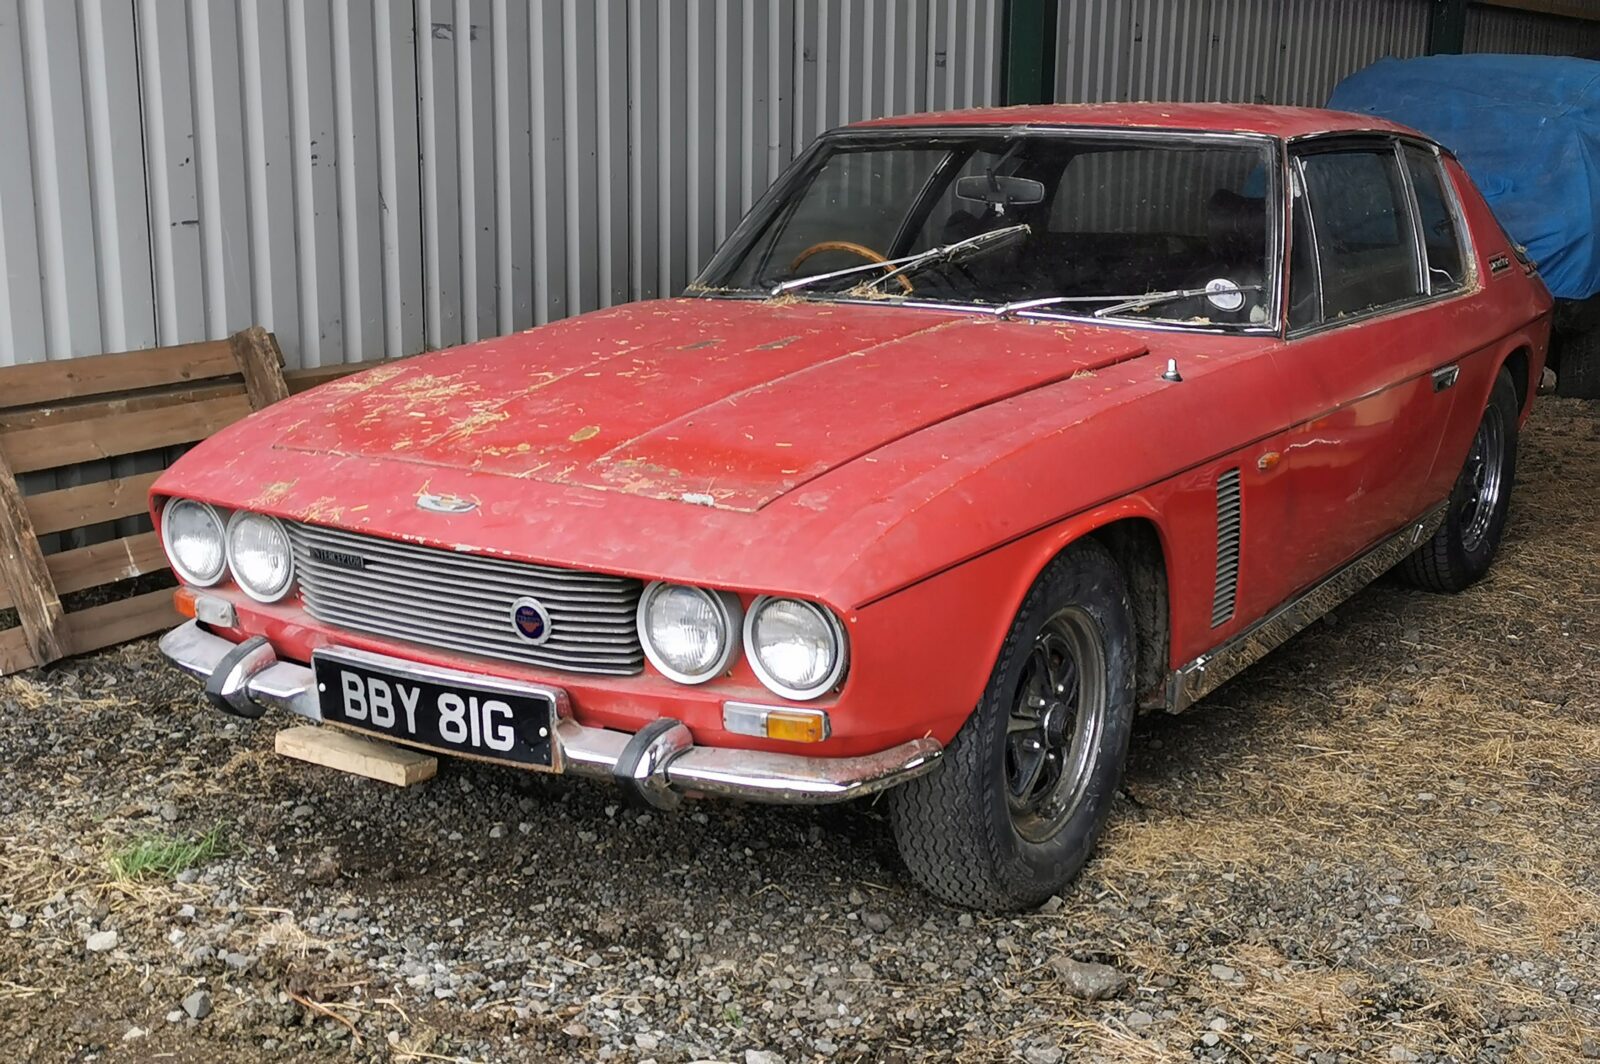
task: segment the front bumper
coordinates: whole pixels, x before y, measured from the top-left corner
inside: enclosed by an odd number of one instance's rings
[[[912,740],[877,753],[855,757],[825,758],[695,745],[687,726],[668,718],[657,719],[636,733],[583,726],[569,716],[559,719],[555,731],[563,771],[594,778],[611,779],[650,805],[670,809],[685,792],[788,804],[824,804],[873,794],[934,769],[943,749],[932,737]],[[204,680],[208,696],[221,708],[241,716],[258,717],[267,709],[283,710],[322,724],[313,673],[309,667],[279,659],[265,638],[236,643],[207,631],[191,620],[164,635],[159,648],[177,667]],[[410,663],[391,658],[394,670],[402,676]]]

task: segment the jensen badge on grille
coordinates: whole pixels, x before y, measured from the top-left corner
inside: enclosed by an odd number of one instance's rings
[[[417,506],[422,509],[433,512],[447,514],[461,514],[475,510],[479,504],[475,501],[454,495],[423,493],[417,496]]]
[[[551,620],[549,612],[543,604],[531,596],[523,596],[511,604],[510,617],[513,629],[521,638],[533,645],[541,645],[549,639],[551,632]]]
[[[309,547],[309,555],[314,559],[341,568],[353,570],[364,570],[366,566],[366,559],[359,555],[318,546]]]

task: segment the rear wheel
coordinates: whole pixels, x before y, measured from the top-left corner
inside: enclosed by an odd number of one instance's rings
[[[1397,571],[1409,583],[1428,590],[1447,592],[1461,591],[1488,571],[1502,536],[1515,477],[1518,406],[1516,390],[1509,373],[1502,368],[1474,436],[1469,454],[1452,492],[1445,519],[1432,538],[1402,562]]]
[[[1134,711],[1133,684],[1135,642],[1126,586],[1110,553],[1087,540],[1069,548],[1040,575],[1017,614],[980,703],[946,751],[941,770],[891,791],[893,826],[901,854],[914,877],[931,892],[952,903],[987,909],[1015,909],[1035,906],[1059,891],[1083,867],[1104,826],[1123,768]]]

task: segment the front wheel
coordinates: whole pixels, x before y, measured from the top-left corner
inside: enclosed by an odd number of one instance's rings
[[[1397,571],[1405,581],[1423,589],[1444,592],[1459,592],[1483,576],[1492,562],[1504,530],[1516,469],[1519,409],[1516,390],[1508,370],[1501,369],[1472,442],[1468,457],[1450,496],[1446,517],[1434,536],[1401,563]]]
[[[913,876],[929,891],[952,903],[986,909],[1017,909],[1038,906],[1070,881],[1086,862],[1105,824],[1123,769],[1134,712],[1135,638],[1126,585],[1109,551],[1086,540],[1070,547],[1042,572],[1018,612],[978,706],[947,749],[940,770],[891,791],[891,818],[899,850]]]

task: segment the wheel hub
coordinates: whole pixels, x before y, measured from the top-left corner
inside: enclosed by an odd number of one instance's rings
[[[1108,707],[1103,644],[1097,623],[1080,607],[1069,607],[1055,614],[1039,632],[1024,664],[1009,721],[1004,768],[1006,790],[1012,822],[1019,834],[1031,841],[1045,841],[1059,830],[1083,799],[1098,759],[1098,748]]]
[[[1041,728],[1046,746],[1053,749],[1061,746],[1068,737],[1073,722],[1071,708],[1063,701],[1051,701],[1045,710],[1041,722]]]
[[[1458,516],[1463,547],[1474,552],[1484,542],[1501,502],[1505,453],[1505,427],[1500,408],[1491,404],[1487,409],[1474,437],[1462,478],[1461,501]]]

